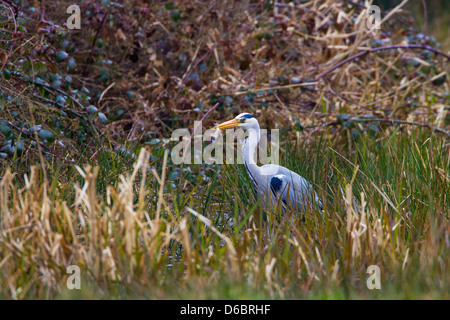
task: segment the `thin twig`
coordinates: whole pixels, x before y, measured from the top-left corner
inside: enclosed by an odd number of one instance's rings
[[[434,126],[424,123],[402,120],[390,119],[374,118],[370,119],[358,118],[353,118],[350,120],[357,122],[381,122],[395,124],[401,124],[408,125],[421,126],[437,132],[439,132],[450,137],[450,132]]]
[[[320,74],[316,79],[312,80],[312,82],[316,82],[320,80],[330,73],[347,63],[351,61],[364,56],[371,53],[379,51],[397,49],[420,49],[430,51],[442,56],[450,60],[450,55],[447,54],[435,48],[425,45],[391,45],[387,46],[374,48],[360,52],[338,63],[329,69]]]
[[[372,112],[376,113],[376,111],[375,111],[370,108],[366,106],[356,102],[335,91],[333,88],[330,88],[330,90],[315,90],[319,92],[328,93],[334,95],[349,103],[359,106],[359,107],[369,111]]]
[[[424,123],[402,120],[395,119],[379,118],[350,118],[349,120],[356,122],[381,122],[385,123],[396,124],[411,125],[424,127],[429,129],[440,133],[450,137],[450,132],[434,126]],[[321,125],[317,127],[308,135],[307,140],[314,134],[319,131],[329,126],[337,125],[340,123],[337,121],[331,121]],[[314,128],[312,127],[306,127],[309,128]]]
[[[338,124],[338,121],[330,121],[332,122],[328,122],[316,128],[307,136],[306,141],[308,141],[313,134],[314,136],[314,134],[322,129],[326,128],[326,127]]]
[[[14,70],[13,75],[17,76],[23,79],[43,88],[50,93],[54,94],[56,96],[54,92],[60,93],[60,94],[65,96],[71,100],[83,110],[85,110],[85,108],[76,98],[64,91],[58,88],[54,89],[49,85],[45,83],[36,81],[32,78],[28,76],[22,74]],[[100,131],[93,123],[90,118],[88,118],[66,106],[63,106],[78,117],[82,119],[88,123],[91,129],[91,132],[98,140],[100,135]]]
[[[49,153],[61,160],[73,163],[73,161],[71,160],[66,159],[61,156],[46,146],[41,142],[37,140],[30,134],[24,131],[20,128],[16,126],[11,122],[1,117],[0,116],[0,120],[4,121],[5,122],[10,126],[17,131],[18,131],[23,135],[34,141],[40,145],[42,147]]]

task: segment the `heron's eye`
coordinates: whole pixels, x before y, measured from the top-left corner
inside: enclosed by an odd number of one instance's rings
[[[243,118],[236,120],[240,123],[245,123],[246,120]]]

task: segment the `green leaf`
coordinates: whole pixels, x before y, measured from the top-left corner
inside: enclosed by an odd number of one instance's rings
[[[208,66],[207,65],[207,64],[203,62],[204,63],[201,63],[198,67],[198,72],[201,73],[205,72],[206,71]]]
[[[303,131],[305,128],[301,123],[300,121],[296,121],[293,127],[296,131]]]
[[[23,154],[24,144],[23,140],[22,140],[18,142],[15,149],[17,155],[20,156]]]
[[[67,39],[63,39],[65,40],[61,41],[60,45],[61,49],[66,49],[69,45],[70,44],[68,40]]]
[[[56,55],[56,60],[57,62],[61,62],[65,60],[69,57],[69,54],[64,51],[59,51]]]
[[[225,100],[226,103],[231,105],[232,103],[233,105],[233,98],[232,98],[228,96],[227,97],[226,95]]]
[[[100,77],[102,81],[102,82],[106,84],[109,80],[109,75],[105,73],[101,75]]]
[[[98,115],[99,118],[102,123],[105,124],[109,121],[108,120],[105,114],[101,112],[99,112]]]
[[[32,62],[30,60],[26,60],[28,61],[25,61],[22,65],[23,70],[28,71],[31,69]]]
[[[70,58],[68,61],[68,70],[69,72],[73,72],[75,70],[76,66],[76,62],[74,58]]]
[[[92,115],[97,113],[98,111],[98,110],[95,106],[91,105],[87,108],[87,110],[88,114]]]
[[[327,113],[327,108],[326,103],[323,97],[324,96],[321,96],[321,100],[322,110],[323,113]]]
[[[44,74],[48,71],[47,65],[44,63],[42,62],[38,64],[39,73]]]
[[[63,83],[59,80],[55,80],[51,85],[52,88],[55,89],[59,88],[62,84]]]
[[[432,81],[433,84],[437,86],[439,86],[445,83],[446,79],[446,75],[445,74],[440,77]]]
[[[172,13],[172,18],[174,22],[175,20],[175,22],[179,20],[180,20],[181,17],[179,11],[177,10],[173,10]]]
[[[58,95],[55,100],[56,103],[60,105],[66,105],[66,101],[64,97],[60,95]]]
[[[0,147],[0,151],[6,154],[11,154],[12,148],[10,144],[8,144],[6,145],[1,148]]]
[[[31,127],[30,126],[29,132],[30,130],[30,133],[38,132],[41,131],[42,127],[42,125],[36,125]]]
[[[97,38],[96,44],[98,48],[102,48],[104,44],[103,39],[99,38],[98,40]]]
[[[52,142],[55,140],[53,133],[48,130],[41,130],[39,133],[39,138],[45,141]]]
[[[352,117],[349,114],[339,114],[337,118],[337,119],[340,124],[345,124],[343,123],[347,121]]]
[[[5,68],[4,70],[3,68],[3,76],[6,80],[10,80],[11,79],[11,75],[10,71]]]
[[[4,137],[8,137],[12,132],[8,125],[4,122],[0,124],[0,131],[6,136]]]

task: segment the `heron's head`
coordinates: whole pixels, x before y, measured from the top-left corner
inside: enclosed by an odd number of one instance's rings
[[[244,129],[249,129],[253,128],[254,129],[258,128],[259,130],[259,125],[257,120],[251,114],[247,113],[242,113],[238,115],[238,116],[231,120],[220,124],[215,127],[222,130],[230,128],[233,128],[238,127]]]

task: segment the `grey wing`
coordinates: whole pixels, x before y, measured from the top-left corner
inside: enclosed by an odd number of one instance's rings
[[[299,205],[308,206],[313,207],[313,200],[317,206],[318,206],[320,210],[323,210],[323,204],[317,193],[314,189],[312,185],[305,179],[296,173],[291,171],[289,171],[291,174],[293,187],[289,188],[291,198],[294,197]]]
[[[313,199],[315,200],[316,204],[321,211],[323,209],[323,205],[317,194],[310,183],[305,179],[296,173],[281,166],[277,168],[277,173],[271,176],[269,183],[271,192],[272,192],[276,199],[282,201],[285,207],[304,212],[307,206],[312,207]],[[273,166],[271,169],[274,170]]]

